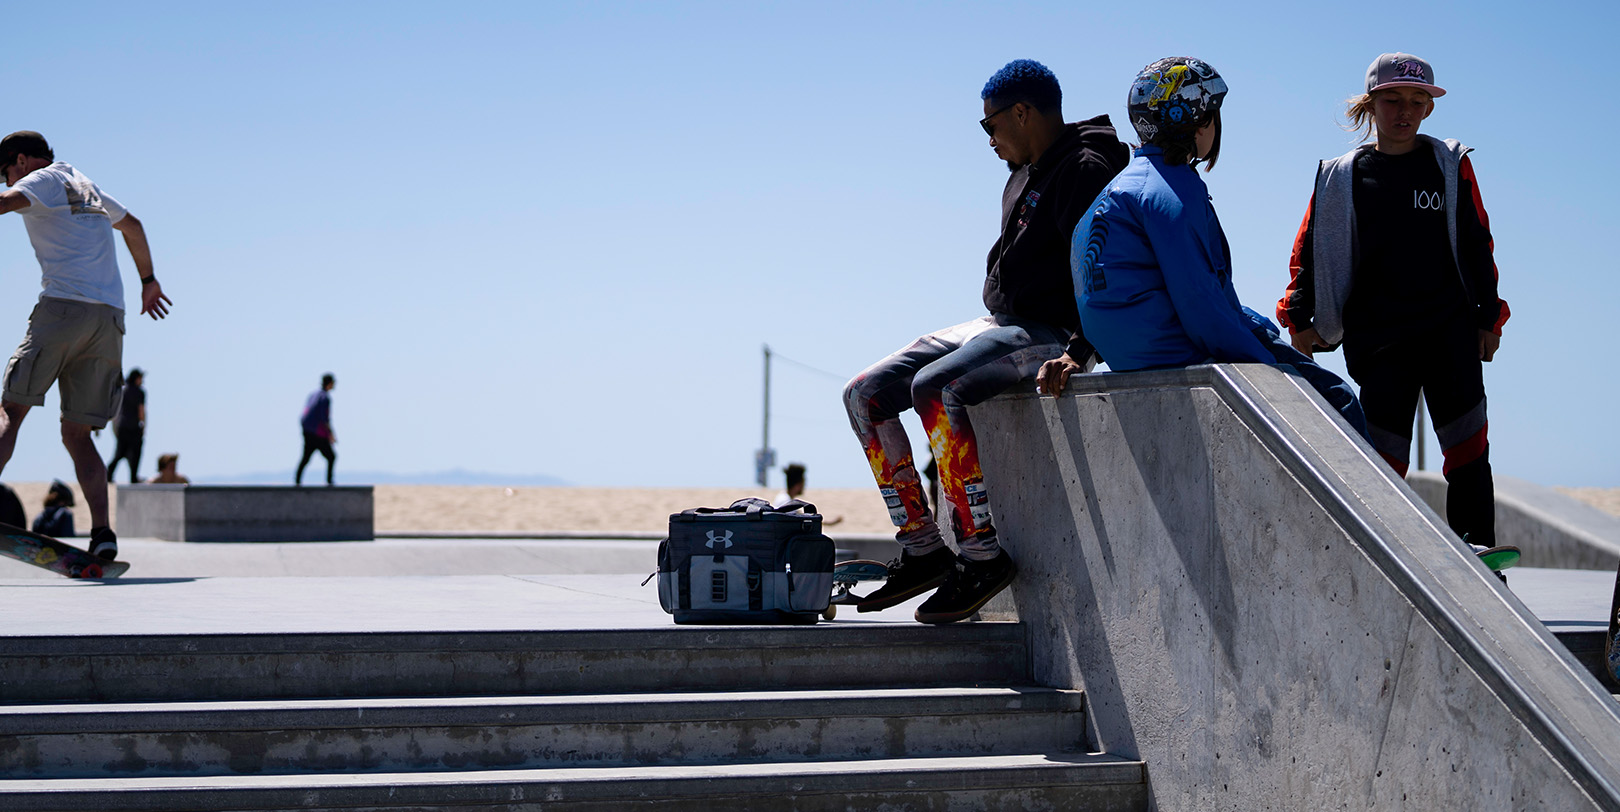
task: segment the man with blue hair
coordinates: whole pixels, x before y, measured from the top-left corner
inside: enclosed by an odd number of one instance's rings
[[[903,548],[884,586],[856,604],[860,612],[885,609],[937,589],[914,613],[921,623],[950,623],[968,618],[1014,580],[1016,568],[998,541],[967,409],[1034,375],[1045,361],[1064,355],[1094,363],[1095,350],[1082,334],[1069,267],[1069,248],[1073,230],[1102,189],[1131,159],[1106,115],[1071,124],[1064,123],[1059,82],[1050,70],[1034,60],[1013,60],[992,76],[981,92],[984,117],[979,121],[995,153],[1012,171],[1003,192],[1000,235],[989,251],[982,299],[989,314],[921,337],[857,375],[845,388],[844,399],[854,430],[861,441]],[[928,505],[899,414],[913,407],[923,422],[938,469],[943,501],[960,554],[950,552]]]

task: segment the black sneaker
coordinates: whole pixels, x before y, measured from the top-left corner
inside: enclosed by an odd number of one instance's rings
[[[105,560],[116,560],[118,552],[117,537],[109,527],[93,528],[90,539],[89,552],[94,555]]]
[[[1002,549],[995,558],[983,562],[960,559],[956,561],[943,586],[916,610],[915,619],[921,623],[936,624],[952,623],[969,618],[993,597],[1013,582],[1016,572],[1016,567],[1007,553]]]
[[[955,554],[947,547],[942,547],[932,552],[920,555],[914,555],[904,550],[899,558],[889,562],[887,579],[885,585],[864,598],[856,607],[859,612],[869,612],[887,609],[940,586],[945,581],[955,562]]]

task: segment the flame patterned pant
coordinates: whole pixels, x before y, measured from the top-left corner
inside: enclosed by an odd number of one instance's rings
[[[953,533],[964,558],[986,561],[999,553],[968,407],[984,401],[1037,372],[1043,362],[1062,355],[1069,333],[1045,324],[994,314],[926,335],[860,373],[845,387],[844,400],[853,428],[863,446],[901,542],[912,555],[931,552],[944,544],[934,517],[930,514],[907,435],[898,417],[905,409],[914,407],[922,421],[934,457]]]

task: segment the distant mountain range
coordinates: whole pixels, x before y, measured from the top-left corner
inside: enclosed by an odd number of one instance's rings
[[[511,486],[531,487],[572,485],[567,481],[553,476],[537,474],[515,474],[474,471],[458,468],[434,472],[400,473],[379,471],[345,470],[339,467],[337,481],[341,485],[389,484],[412,485]],[[294,471],[290,470],[276,472],[256,472],[243,474],[193,477],[196,484],[291,484]],[[315,465],[305,472],[305,484],[321,485],[324,467]]]

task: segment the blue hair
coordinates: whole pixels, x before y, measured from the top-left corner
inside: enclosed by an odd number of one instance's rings
[[[1062,92],[1058,80],[1051,70],[1037,61],[1025,59],[1019,59],[1008,63],[993,75],[984,86],[981,92],[981,100],[994,100],[1003,104],[1022,102],[1029,104],[1042,113],[1051,113],[1061,109]]]

